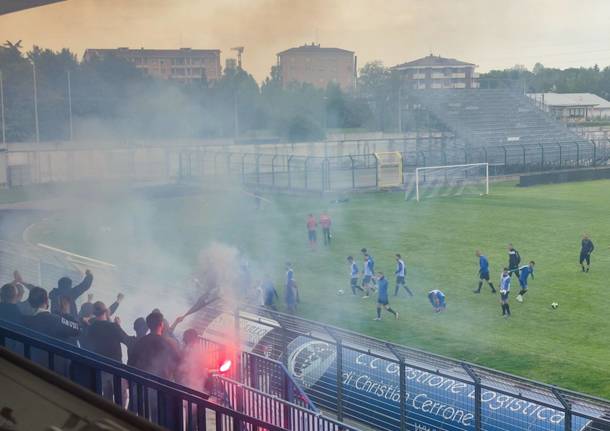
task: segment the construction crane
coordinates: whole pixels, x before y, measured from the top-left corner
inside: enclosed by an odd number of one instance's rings
[[[245,49],[243,46],[238,46],[240,47],[234,47],[230,49],[237,52],[237,56],[238,66],[241,70],[242,66],[242,55]]]

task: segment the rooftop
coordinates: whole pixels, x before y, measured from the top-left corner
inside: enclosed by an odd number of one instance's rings
[[[431,54],[428,56],[424,57],[408,62],[397,65],[391,68],[394,70],[398,70],[414,68],[437,67],[476,67],[475,64],[466,62],[451,58],[447,58]]]
[[[551,92],[547,93],[532,93],[528,94],[529,97],[539,102],[544,101],[544,104],[548,106],[591,106],[599,108],[610,108],[610,102],[592,93],[556,93]]]
[[[138,49],[132,49],[124,47],[114,49],[102,49],[90,48],[85,50],[85,55],[90,52],[100,54],[118,54],[122,53],[129,54],[151,56],[178,57],[182,57],[186,55],[221,54],[219,49],[193,49],[189,48],[171,49],[146,49],[142,48]]]
[[[292,48],[280,52],[276,55],[282,55],[290,53],[305,52],[332,52],[339,53],[354,54],[354,51],[351,51],[338,48],[328,47],[322,47],[318,44],[312,44],[306,44],[298,47]]]

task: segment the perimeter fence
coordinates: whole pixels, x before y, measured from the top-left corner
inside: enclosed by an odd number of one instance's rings
[[[323,156],[225,151],[205,148],[180,151],[179,156],[180,180],[210,183],[212,178],[229,177],[252,189],[295,192],[338,192],[379,188],[380,163],[375,153],[337,156]],[[606,142],[585,142],[580,141],[533,145],[513,145],[473,148],[438,148],[434,150],[416,150],[401,152],[403,161],[403,176],[409,176],[418,167],[481,163],[490,163],[490,176],[499,176],[577,168],[588,168],[607,165],[610,154],[610,144]]]
[[[587,168],[607,165],[610,155],[609,140],[542,143],[535,145],[522,145],[515,143],[498,146],[460,148],[452,137],[440,134],[420,137],[350,140],[305,143],[219,146],[196,143],[181,143],[160,146],[150,145],[97,148],[84,147],[15,145],[1,155],[7,160],[0,170],[4,172],[8,186],[96,181],[124,181],[138,183],[172,183],[178,181],[209,185],[229,182],[260,190],[295,192],[338,192],[375,189],[379,188],[380,163],[375,154],[386,152],[401,153],[403,173],[406,177],[419,167],[480,163],[489,163],[491,176],[514,175],[526,173],[578,168]]]

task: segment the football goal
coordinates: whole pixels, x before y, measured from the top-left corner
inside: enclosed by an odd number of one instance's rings
[[[479,195],[481,196],[489,194],[489,167],[488,163],[470,164],[442,166],[424,167],[416,168],[414,177],[411,184],[407,184],[406,198],[412,197],[414,193],[417,202],[425,198],[433,197],[463,195]]]
[[[377,184],[379,188],[390,187],[400,187],[403,182],[403,168],[402,153],[398,152],[381,152],[377,153],[374,153],[377,163],[377,169],[376,173],[377,177]]]

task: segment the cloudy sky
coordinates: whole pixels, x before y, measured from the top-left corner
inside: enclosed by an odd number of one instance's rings
[[[223,52],[223,59],[233,55],[229,48],[241,45],[245,46],[244,67],[260,81],[267,75],[278,51],[315,41],[325,46],[338,47],[355,51],[360,65],[379,58],[387,65],[392,65],[433,53],[477,63],[482,71],[522,64],[530,69],[537,60],[548,66],[565,67],[598,65],[602,67],[610,65],[610,0],[284,0],[68,0],[62,3],[12,14],[0,16],[0,41],[21,39],[28,50],[34,44],[54,49],[68,47],[80,56],[87,47],[106,48],[125,46],[133,48],[220,48]]]

